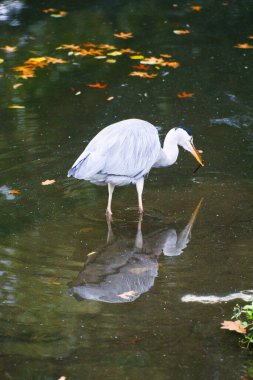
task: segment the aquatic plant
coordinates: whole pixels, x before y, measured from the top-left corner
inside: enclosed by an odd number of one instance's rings
[[[244,334],[242,339],[240,339],[240,344],[244,347],[248,348],[252,348],[253,342],[253,302],[250,304],[248,304],[242,307],[237,304],[234,308],[233,310],[232,319],[234,319],[241,322],[241,324],[245,327],[246,333]]]

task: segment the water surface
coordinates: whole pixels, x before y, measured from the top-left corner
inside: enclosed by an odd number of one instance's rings
[[[253,7],[251,1],[197,2],[203,7],[199,12],[192,9],[193,1],[171,2],[146,0],[141,2],[62,2],[34,4],[30,1],[3,1],[0,9],[1,47],[8,45],[18,48],[12,52],[0,51],[0,56],[4,61],[0,66],[0,99],[1,121],[0,127],[1,165],[0,201],[2,211],[0,237],[0,273],[1,295],[0,326],[1,346],[0,367],[1,379],[57,379],[64,375],[69,379],[231,379],[250,378],[253,358],[249,353],[240,349],[237,336],[220,330],[220,322],[230,318],[234,304],[244,302],[237,298],[225,303],[222,297],[252,291],[253,262],[251,253],[252,241],[252,85],[252,49],[240,49],[233,47],[239,43],[251,43]],[[192,129],[195,145],[204,151],[205,167],[193,175],[196,164],[188,153],[180,152],[178,163],[169,169],[153,169],[146,180],[144,194],[145,213],[142,221],[138,218],[136,192],[133,186],[116,189],[113,200],[114,220],[109,226],[104,215],[107,198],[107,189],[65,177],[67,171],[92,137],[106,125],[130,117],[145,119],[157,126],[162,140],[169,128],[181,125]],[[116,49],[131,49],[147,57],[169,54],[180,64],[179,68],[153,67],[147,71],[159,74],[156,78],[148,79],[128,76],[140,60],[131,60],[128,54],[113,57],[117,62],[109,63],[92,57],[68,56],[68,50],[55,49],[64,44],[82,45],[86,43],[115,45]],[[69,60],[66,64],[52,64],[36,70],[36,76],[28,79],[17,78],[13,68],[24,64],[28,58],[46,56]],[[65,17],[53,17],[42,11],[51,7],[68,12]],[[202,304],[198,296],[220,296],[219,303]],[[125,40],[117,39],[113,33],[132,32],[135,38]],[[108,85],[105,89],[89,88],[86,84],[99,83]],[[179,99],[177,94],[185,92],[196,94],[191,98]],[[55,184],[46,187],[40,184],[47,179],[55,179]],[[173,30],[190,30],[189,35],[176,35]],[[195,295],[194,302],[185,302],[191,295]],[[14,105],[25,108],[7,108]]]

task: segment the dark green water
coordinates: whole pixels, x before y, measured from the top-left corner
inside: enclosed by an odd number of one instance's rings
[[[55,2],[5,1],[0,4],[1,47],[16,46],[15,52],[0,51],[0,112],[1,217],[0,244],[0,379],[57,379],[64,375],[68,379],[192,379],[252,379],[253,356],[239,347],[237,335],[220,330],[220,322],[230,318],[235,303],[245,304],[243,300],[223,298],[241,292],[252,293],[253,264],[252,253],[252,226],[253,72],[252,67],[253,49],[240,49],[233,47],[239,43],[253,44],[248,37],[253,35],[253,3],[249,1],[143,1],[74,2],[62,1]],[[113,202],[114,217],[107,244],[108,226],[104,215],[107,199],[107,190],[88,183],[66,178],[67,171],[92,137],[106,125],[130,117],[145,119],[159,127],[162,140],[170,128],[181,125],[191,128],[196,146],[204,151],[205,168],[192,175],[197,165],[189,154],[181,152],[177,165],[170,168],[152,170],[145,184],[143,221],[138,223],[136,192],[134,186],[116,189]],[[85,44],[113,44],[117,49],[131,49],[146,57],[170,54],[180,63],[180,68],[152,67],[146,72],[159,74],[156,78],[148,79],[128,76],[141,61],[129,59],[129,54],[109,57],[117,62],[107,64],[104,59],[68,55],[68,50],[55,50],[63,44]],[[36,76],[28,79],[17,78],[14,67],[23,65],[28,58],[42,56],[56,57],[69,61],[64,64],[51,64],[36,71]],[[41,11],[52,7],[69,12],[64,18],[53,17]],[[198,296],[218,296],[213,304],[202,304]],[[135,38],[124,40],[113,36],[120,32],[132,32]],[[185,92],[196,94],[191,98],[179,99],[176,94]],[[86,87],[98,82],[109,85],[104,89]],[[47,179],[57,180],[52,186],[42,186],[41,182]],[[192,31],[186,35],[178,35],[172,32],[180,29]],[[192,10],[191,5],[203,5],[201,12]],[[188,295],[196,295],[194,302],[186,302]],[[16,104],[25,108],[8,108]],[[143,246],[141,250],[141,229]]]

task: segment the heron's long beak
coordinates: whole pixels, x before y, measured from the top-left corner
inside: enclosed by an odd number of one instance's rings
[[[204,163],[199,152],[195,147],[192,142],[191,145],[191,149],[190,151],[195,158],[202,167],[204,166]]]

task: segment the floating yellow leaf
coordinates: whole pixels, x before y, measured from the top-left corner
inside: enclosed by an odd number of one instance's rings
[[[53,178],[52,180],[47,179],[47,180],[41,182],[41,185],[45,186],[54,184],[56,182]]]
[[[14,109],[24,109],[25,107],[26,106],[16,105],[12,105],[7,108]]]
[[[131,32],[127,33],[122,32],[118,33],[117,35],[117,33],[113,35],[119,38],[126,39],[133,38],[133,34]]]
[[[247,37],[250,39],[253,39],[253,35],[251,35]]]
[[[249,43],[246,43],[242,44],[238,44],[234,46],[235,48],[246,49],[252,49],[253,47],[253,45],[247,44]]]
[[[120,51],[114,51],[107,53],[107,55],[114,56],[118,56],[122,55],[122,52]]]
[[[111,64],[116,63],[116,60],[114,59],[107,59],[106,62]]]
[[[0,58],[0,64],[4,62],[4,59]]]
[[[115,97],[111,96],[107,98],[107,101],[110,101],[114,99],[114,98]]]
[[[89,256],[96,254],[96,251],[93,251],[89,253],[86,255]]]
[[[132,58],[130,59],[137,60],[144,59],[144,56],[142,55],[133,55],[129,57]]]
[[[56,18],[59,18],[64,17],[68,14],[67,13],[66,11],[59,11],[59,13],[53,13],[49,16]]]
[[[184,35],[189,34],[192,32],[190,31],[186,29],[187,30],[174,30],[173,32],[178,35]]]
[[[128,75],[132,76],[136,76],[144,78],[154,78],[159,74],[149,74],[145,72],[133,71],[135,72],[132,72]]]

